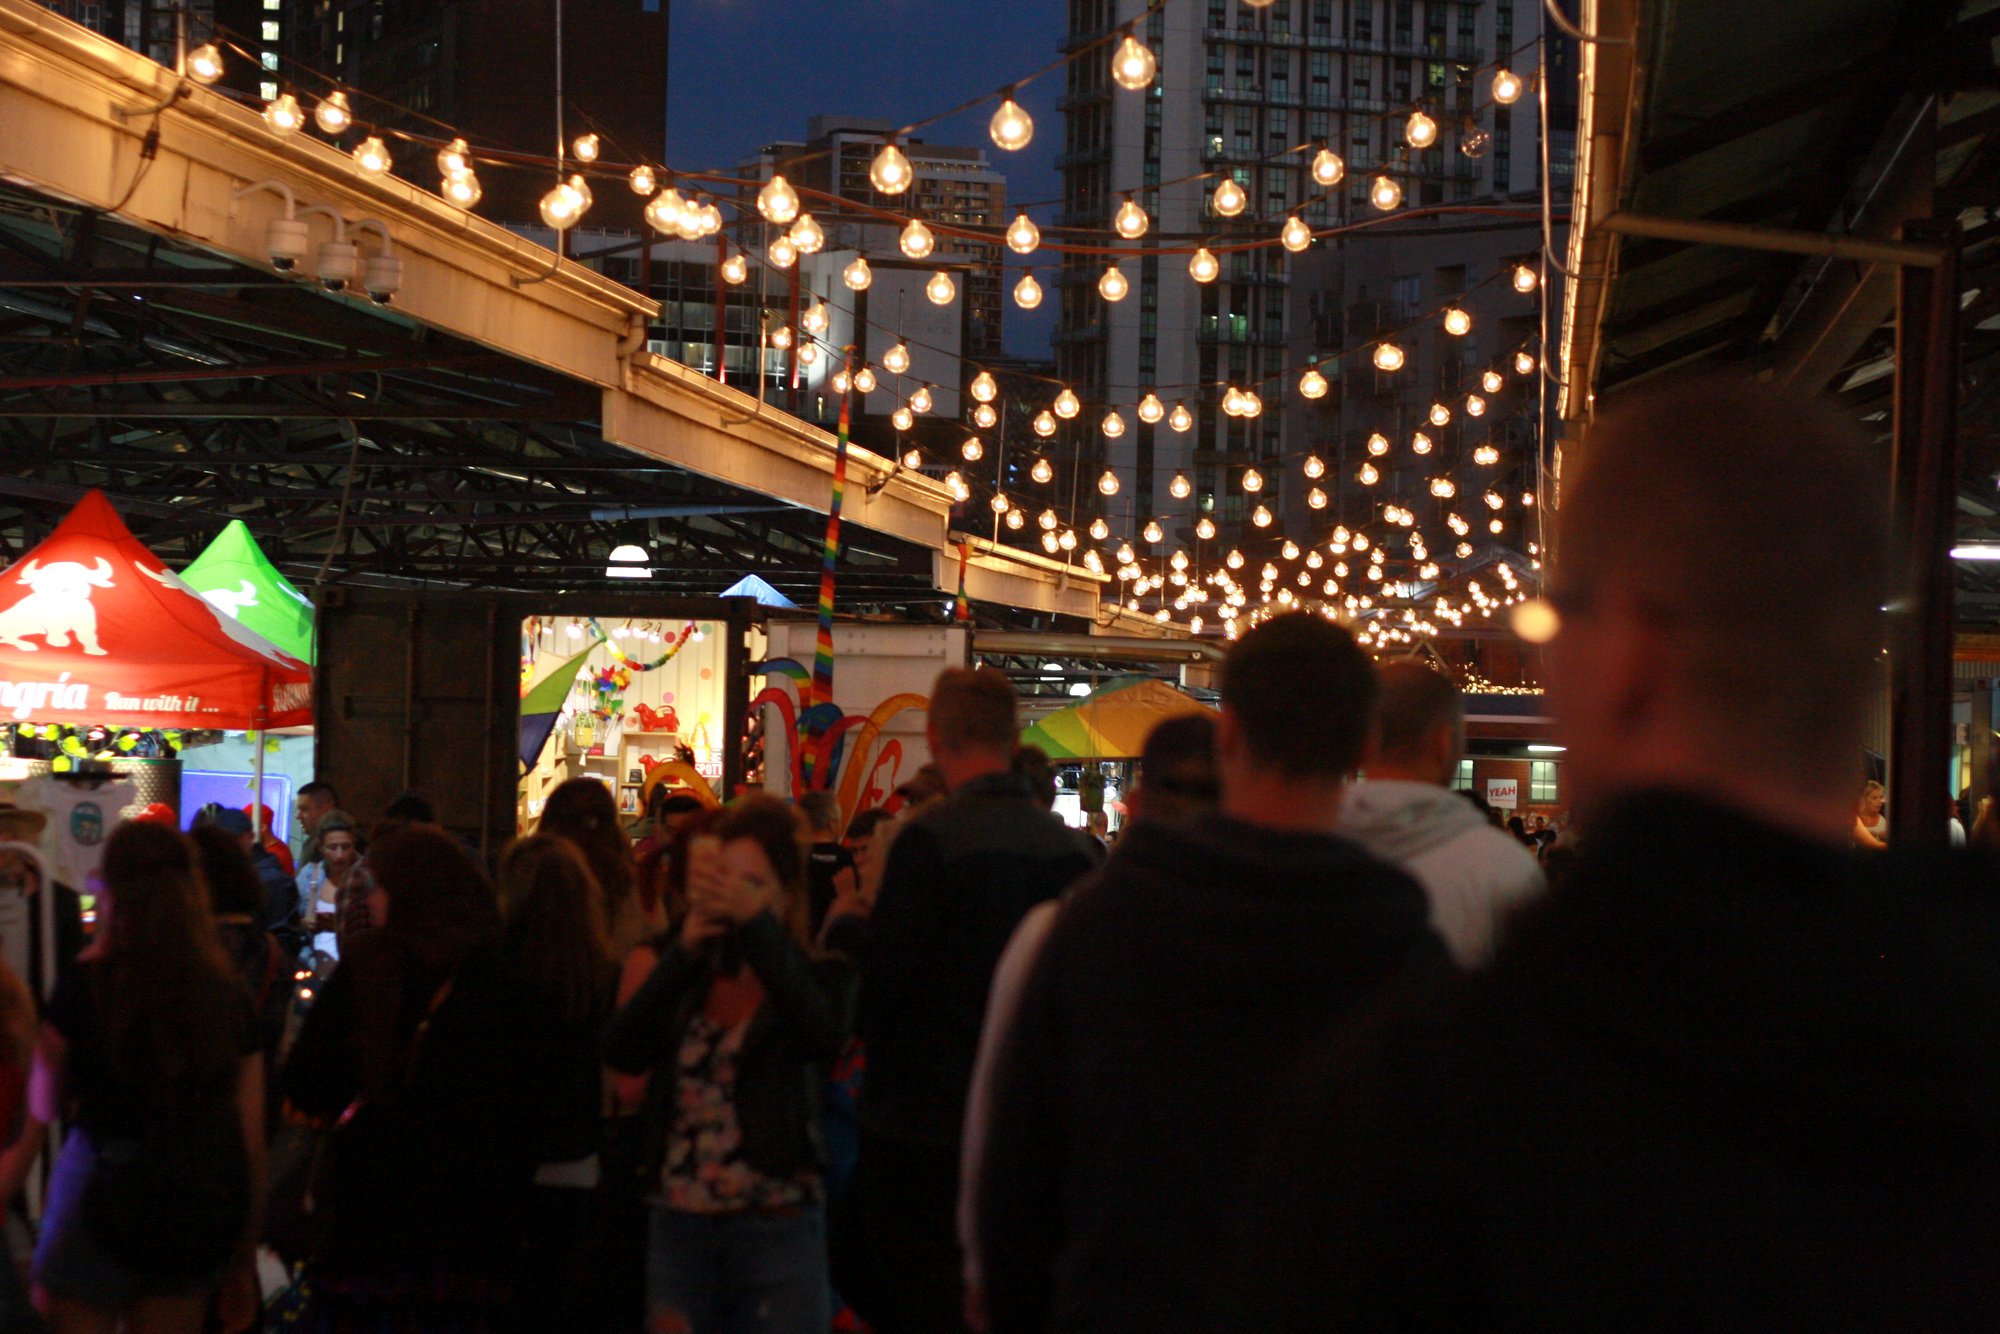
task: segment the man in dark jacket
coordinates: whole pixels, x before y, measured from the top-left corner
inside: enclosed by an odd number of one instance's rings
[[[949,787],[950,797],[916,815],[893,841],[876,904],[864,928],[837,921],[828,944],[854,952],[862,964],[858,1031],[866,1045],[868,1065],[859,1112],[862,1132],[859,1186],[870,1260],[882,1276],[882,1308],[867,1313],[883,1334],[944,1334],[962,1327],[963,1293],[955,1220],[963,1110],[995,963],[1021,917],[1033,906],[1058,894],[1091,868],[1084,841],[1034,800],[1024,782],[1009,770],[1019,732],[1015,691],[999,672],[950,670],[941,674],[932,692],[927,729],[932,754]]]
[[[1370,1032],[1312,1062],[1310,1087],[1277,1114],[1267,1161],[1239,1198],[1238,1300],[1244,1329],[1990,1328],[2000,1323],[2000,914],[1991,869],[1937,854],[1858,858],[1844,850],[1881,627],[1885,489],[1845,430],[1816,406],[1741,383],[1706,381],[1652,389],[1600,417],[1562,511],[1557,595],[1519,623],[1550,646],[1550,696],[1568,745],[1561,779],[1586,835],[1573,876],[1519,917],[1488,970],[1375,1020]]]
[[[1216,1303],[1216,1216],[1235,1193],[1271,1091],[1289,1079],[1301,1051],[1335,1018],[1409,973],[1432,975],[1449,969],[1419,886],[1334,834],[1347,784],[1369,738],[1377,688],[1371,663],[1346,631],[1317,616],[1285,615],[1255,629],[1235,647],[1226,663],[1216,749],[1222,789],[1221,813],[1190,823],[1137,821],[1103,870],[1070,893],[1032,970],[1000,1055],[975,1206],[985,1301],[994,1334],[1041,1330],[1191,1331],[1236,1329],[1233,1313]]]

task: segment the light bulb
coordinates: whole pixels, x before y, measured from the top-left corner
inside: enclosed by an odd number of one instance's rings
[[[1066,552],[1074,550],[1078,544],[1076,536],[1073,530],[1065,529],[1057,539],[1057,543],[1060,549]]]
[[[759,189],[756,202],[759,213],[768,221],[777,225],[788,225],[798,216],[800,209],[799,197],[794,188],[779,174],[774,176]]]
[[[989,132],[994,143],[1002,150],[1011,152],[1023,149],[1033,140],[1034,122],[1030,114],[1009,96],[1004,98],[989,122]]]
[[[545,223],[556,231],[563,231],[578,222],[584,207],[583,196],[567,182],[560,182],[540,199],[539,210]]]
[[[770,346],[782,350],[790,349],[793,342],[793,334],[789,327],[780,327],[771,334],[769,341]]]
[[[1405,133],[1406,142],[1413,148],[1422,149],[1429,147],[1436,142],[1438,131],[1437,123],[1420,109],[1413,112],[1406,122]]]
[[[997,395],[997,384],[994,378],[989,372],[982,370],[973,378],[968,387],[970,395],[979,403],[991,403]]]
[[[1300,549],[1294,541],[1288,538],[1283,544],[1281,551],[1282,558],[1288,560],[1296,560],[1301,553]]]
[[[1308,493],[1307,502],[1312,509],[1323,509],[1328,504],[1328,498],[1326,492],[1318,487],[1314,487]]]
[[[901,461],[904,468],[910,470],[919,469],[922,465],[922,457],[920,451],[912,449],[904,453]]]
[[[1521,505],[1525,508],[1532,508],[1535,504],[1535,497],[1533,492],[1523,492],[1520,498]]]
[[[1213,210],[1218,216],[1235,217],[1243,213],[1248,201],[1246,191],[1231,177],[1224,177],[1214,191],[1211,202]]]
[[[1273,514],[1266,506],[1259,504],[1253,511],[1251,517],[1252,523],[1259,527],[1268,527],[1273,521]]]
[[[956,296],[956,287],[954,281],[947,272],[940,270],[934,274],[925,286],[925,294],[933,304],[941,306],[950,304]]]
[[[1059,526],[1058,516],[1051,510],[1045,509],[1038,518],[1038,523],[1045,531],[1052,531]]]
[[[1245,563],[1245,559],[1240,550],[1232,549],[1225,558],[1225,564],[1231,569],[1241,569]]]
[[[1344,161],[1341,156],[1323,147],[1313,158],[1310,169],[1315,183],[1323,188],[1329,188],[1336,185],[1344,178],[1346,169]]]
[[[1474,450],[1473,457],[1475,464],[1482,466],[1495,466],[1499,460],[1499,453],[1496,447],[1488,443],[1481,445]]]
[[[908,159],[893,141],[887,141],[878,152],[871,163],[869,170],[870,182],[879,193],[892,195],[903,193],[913,182],[914,172]]]
[[[866,290],[872,282],[872,270],[864,256],[858,256],[844,267],[842,274],[843,283],[851,290],[856,291]]]
[[[1098,479],[1097,488],[1102,495],[1109,497],[1117,494],[1120,488],[1120,482],[1112,468],[1107,467]]]
[[[1221,401],[1221,406],[1225,414],[1231,416],[1244,416],[1242,393],[1236,386],[1232,385],[1227,387]]]
[[[1054,399],[1052,406],[1057,416],[1066,419],[1071,419],[1077,416],[1080,410],[1080,402],[1076,394],[1065,386]]]
[[[1487,393],[1492,394],[1500,392],[1504,384],[1504,377],[1496,370],[1487,370],[1482,376],[1482,387]]]
[[[1150,544],[1157,544],[1163,540],[1164,534],[1162,527],[1156,520],[1149,520],[1142,532],[1143,540]]]
[[[802,313],[800,321],[802,329],[811,334],[820,335],[826,333],[829,323],[829,316],[826,306],[816,298],[809,307]]]
[[[483,191],[475,173],[467,171],[448,177],[442,184],[442,194],[449,202],[463,209],[470,209],[480,201]]]
[[[1444,313],[1443,324],[1446,332],[1455,336],[1465,336],[1470,330],[1473,323],[1470,316],[1463,308],[1451,307]]]
[[[352,123],[352,114],[346,94],[337,90],[328,95],[317,104],[314,114],[315,122],[321,131],[330,136],[336,136],[344,132]]]
[[[816,253],[823,248],[826,238],[823,228],[809,213],[801,213],[791,227],[788,235],[799,254],[808,255]]]
[[[1104,300],[1114,303],[1123,300],[1130,290],[1129,282],[1115,262],[1108,266],[1098,282],[1097,289]]]
[[[1126,424],[1121,414],[1114,410],[1106,413],[1101,422],[1100,428],[1103,435],[1108,438],[1119,438],[1126,432]]]
[[[1430,454],[1434,447],[1434,443],[1430,436],[1422,432],[1415,432],[1412,438],[1412,451],[1421,456]]]
[[[864,365],[854,374],[854,386],[857,391],[864,395],[871,393],[877,388],[877,379],[872,369]]]
[[[983,443],[976,437],[969,437],[961,447],[962,457],[969,462],[978,462],[983,456]]]
[[[1467,395],[1464,406],[1467,416],[1476,418],[1484,415],[1486,408],[1486,401],[1477,394]]]
[[[1363,485],[1374,485],[1379,481],[1380,475],[1379,471],[1372,463],[1364,462],[1359,471],[1358,478]]]
[[[186,62],[187,75],[196,82],[205,85],[211,85],[221,78],[225,68],[222,53],[215,43],[208,41],[188,52]]]
[[[1024,255],[1032,253],[1040,244],[1040,232],[1038,227],[1026,213],[1022,212],[1015,218],[1006,231],[1007,245],[1016,252]]]
[[[1197,283],[1206,284],[1214,281],[1219,276],[1220,268],[1219,260],[1211,251],[1204,247],[1197,249],[1189,259],[1188,270],[1191,278]]]
[[[1212,540],[1217,532],[1212,520],[1205,515],[1196,523],[1195,530],[1197,537],[1203,540]]]
[[[896,430],[906,432],[913,428],[914,420],[914,415],[906,405],[897,407],[891,414],[892,424]]]
[[[1134,35],[1128,32],[1113,53],[1111,70],[1114,81],[1129,91],[1144,91],[1153,83],[1157,67],[1157,60],[1150,48],[1138,41]]]
[[[833,394],[845,396],[851,388],[851,378],[846,370],[837,371],[831,378],[830,384]]]
[[[1490,533],[1497,535],[1504,531],[1504,522],[1500,519],[1496,517],[1490,521],[1488,527]]]
[[[1052,532],[1045,532],[1041,538],[1041,544],[1045,552],[1051,555],[1055,554],[1059,546],[1058,537]]]
[[[800,346],[797,355],[799,363],[803,366],[809,367],[815,364],[818,359],[819,353],[818,347],[809,341]]]
[[[740,252],[729,256],[722,264],[721,271],[724,281],[732,285],[739,285],[748,279],[748,258]]]
[[[1025,526],[1025,515],[1017,508],[1009,511],[1006,516],[1006,524],[1010,530],[1019,530]]]
[[[1306,250],[1312,243],[1312,230],[1295,214],[1289,216],[1281,229],[1280,240],[1285,249],[1294,253]]]
[[[289,135],[301,128],[304,122],[304,113],[296,97],[290,93],[282,93],[267,105],[262,114],[268,126],[279,134]]]
[[[1169,490],[1171,495],[1177,499],[1185,499],[1191,494],[1192,488],[1188,478],[1184,474],[1177,472],[1170,483]]]
[[[1037,459],[1031,470],[1031,475],[1034,481],[1041,484],[1048,484],[1053,478],[1053,468],[1047,459]],[[1051,429],[1053,429],[1053,421],[1051,417]]]
[[[1057,427],[1056,418],[1045,408],[1035,416],[1032,423],[1033,428],[1037,434],[1046,438],[1055,434]],[[1038,474],[1048,470],[1045,461],[1038,461],[1035,471],[1037,481],[1045,481],[1049,479]]]
[[[921,220],[912,219],[903,230],[899,238],[899,247],[903,254],[912,259],[925,259],[935,251],[935,236]]]
[[[1434,403],[1429,412],[1428,417],[1432,425],[1442,427],[1449,423],[1451,416],[1450,408],[1441,403]]]
[[[900,375],[908,371],[911,361],[907,346],[900,341],[882,354],[881,363],[883,368],[893,374]]]
[[[989,502],[991,510],[997,514],[1005,514],[1010,508],[1011,503],[1004,493],[996,492]]]
[[[1302,374],[1299,384],[1300,392],[1305,398],[1315,400],[1322,398],[1328,393],[1329,385],[1325,377],[1317,368],[1309,368]]]
[[[798,256],[797,246],[788,237],[782,235],[773,240],[767,252],[767,258],[774,267],[781,269],[789,269],[796,263]]]
[[[1458,558],[1462,559],[1470,557],[1473,553],[1474,547],[1468,542],[1459,542],[1454,550]]]
[[[932,409],[933,400],[928,386],[920,386],[910,397],[909,403],[913,411],[919,413],[927,413]]]
[[[962,501],[968,498],[970,494],[970,490],[961,475],[954,470],[947,473],[944,483],[955,499]]]
[[[599,136],[593,132],[576,137],[572,143],[572,155],[579,161],[585,163],[595,162],[600,155],[601,143]]]
[[[1194,423],[1192,414],[1184,403],[1177,403],[1168,418],[1168,426],[1177,433],[1184,433],[1192,429]]]
[[[1128,196],[1117,211],[1113,222],[1114,228],[1120,237],[1129,240],[1135,240],[1145,235],[1151,223],[1146,211]]]
[[[1366,446],[1370,455],[1377,457],[1385,455],[1390,447],[1389,442],[1383,434],[1378,432],[1370,434]]]
[[[1504,506],[1504,498],[1496,492],[1488,490],[1484,495],[1483,500],[1490,509],[1499,510]]]
[[[1373,363],[1377,369],[1387,372],[1399,371],[1405,363],[1405,354],[1396,344],[1384,342],[1377,345],[1373,354]]]
[[[1106,540],[1109,535],[1109,527],[1101,516],[1093,519],[1089,527],[1088,531],[1093,540],[1100,541]]]
[[[1533,292],[1539,284],[1539,276],[1534,268],[1526,264],[1515,265],[1512,275],[1512,285],[1517,292],[1524,294]]]
[[[1260,472],[1255,467],[1247,468],[1242,476],[1241,483],[1243,490],[1247,493],[1255,493],[1261,491],[1264,481]]]
[[[1468,159],[1477,159],[1483,157],[1491,143],[1491,136],[1468,118],[1463,125],[1459,142],[1459,152]]]
[[[1156,394],[1149,391],[1136,406],[1136,415],[1141,422],[1148,424],[1156,424],[1165,416],[1165,407]]]
[[[991,429],[997,424],[998,414],[991,404],[985,403],[978,403],[973,411],[972,418],[975,424],[982,429]]]
[[[1025,273],[1015,287],[1013,295],[1018,307],[1025,310],[1032,310],[1040,305],[1043,297],[1043,292],[1032,273]]]
[[[1524,90],[1524,83],[1521,76],[1508,69],[1502,68],[1496,71],[1493,77],[1491,89],[1493,102],[1502,105],[1509,105],[1518,100]]]
[[[654,171],[650,166],[642,164],[634,167],[628,176],[628,184],[635,195],[648,196],[654,192],[657,183]]]
[[[1432,495],[1437,498],[1444,499],[1449,499],[1456,494],[1456,485],[1450,478],[1439,477],[1431,480],[1429,488]]]
[[[1514,360],[1514,367],[1517,373],[1523,375],[1532,374],[1536,368],[1536,361],[1534,355],[1524,350],[1517,353]]]
[[[678,231],[685,212],[685,204],[678,192],[670,187],[648,201],[643,211],[648,224],[663,233],[674,233]]]

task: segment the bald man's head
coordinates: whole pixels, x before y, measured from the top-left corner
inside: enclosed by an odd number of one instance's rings
[[[1713,755],[1728,749],[1781,781],[1814,783],[1852,768],[1863,707],[1875,677],[1886,566],[1886,484],[1853,430],[1822,404],[1739,379],[1681,378],[1622,396],[1599,418],[1559,514],[1555,597],[1564,619],[1549,664],[1570,738],[1571,769],[1592,769],[1599,758],[1615,777],[1623,746],[1651,727],[1682,733],[1672,742]],[[1578,743],[1607,753],[1578,756]]]
[[[1458,686],[1443,673],[1422,662],[1407,659],[1388,662],[1379,667],[1378,737],[1375,755],[1366,766],[1370,778],[1392,778],[1441,785],[1449,785],[1464,748],[1463,704]]]

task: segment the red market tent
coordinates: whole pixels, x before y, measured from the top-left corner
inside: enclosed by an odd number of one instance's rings
[[[310,723],[311,669],[208,604],[131,534],[102,492],[92,490],[48,538],[0,574],[0,719],[118,727],[261,729]]]

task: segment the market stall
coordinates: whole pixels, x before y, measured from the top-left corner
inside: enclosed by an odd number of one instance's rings
[[[1122,794],[1131,787],[1133,765],[1154,727],[1172,717],[1210,711],[1209,706],[1164,681],[1146,675],[1114,679],[1077,702],[1041,716],[1023,728],[1022,745],[1039,747],[1058,769],[1057,811],[1067,822],[1083,826],[1093,814],[1104,812],[1114,830],[1123,819]]]

